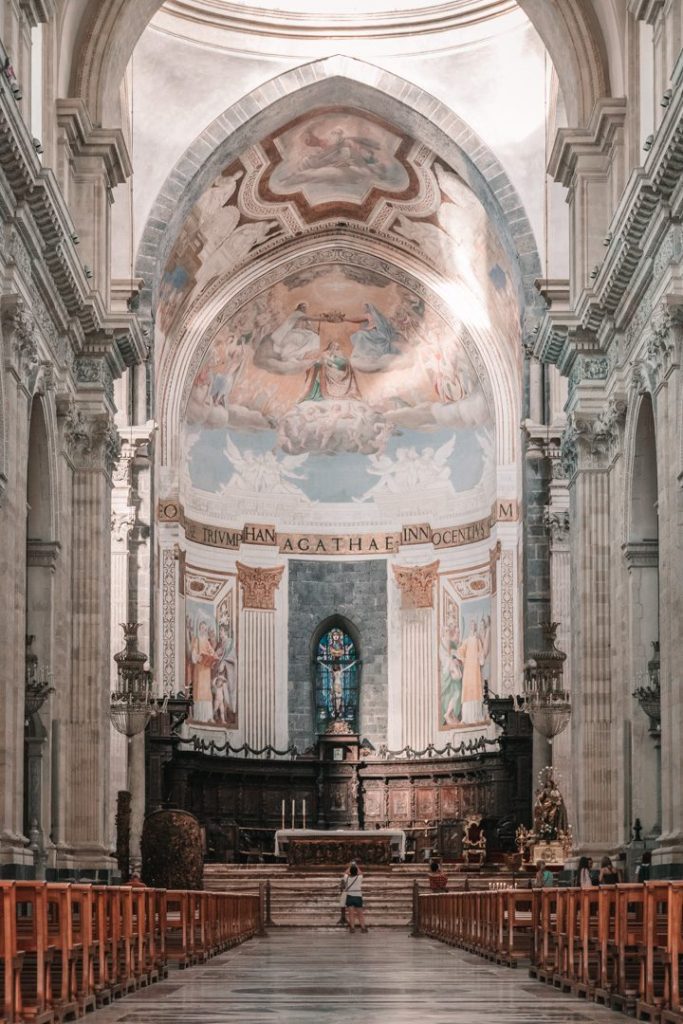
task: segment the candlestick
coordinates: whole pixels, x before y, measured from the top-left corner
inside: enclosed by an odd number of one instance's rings
[[[295,809],[296,801],[292,798],[291,805],[291,814],[292,828],[294,829],[296,828],[295,815]]]
[[[282,799],[281,812],[281,827],[283,831],[285,828],[285,799]]]
[[[303,828],[305,831],[306,827],[306,801],[305,799],[303,800],[302,813]]]

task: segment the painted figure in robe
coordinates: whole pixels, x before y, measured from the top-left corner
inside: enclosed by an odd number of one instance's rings
[[[201,621],[198,628],[197,642],[192,653],[192,659],[195,666],[194,680],[195,686],[193,697],[193,717],[195,721],[210,722],[213,718],[213,706],[211,682],[213,668],[217,659],[215,649],[212,643],[207,622]]]
[[[307,302],[300,302],[295,309],[271,334],[273,352],[279,358],[285,361],[306,359],[318,353],[320,349],[320,335],[306,326],[310,323],[320,323],[322,318],[310,317],[307,312]]]
[[[469,633],[458,649],[457,654],[463,665],[462,686],[462,707],[461,720],[463,724],[470,724],[482,722],[485,718],[483,703],[483,689],[482,668],[486,659],[486,654],[483,637],[478,632],[476,619],[471,618]]]
[[[354,374],[348,359],[343,353],[338,342],[332,341],[323,352],[320,358],[309,369],[306,376],[305,391],[300,401],[318,401],[330,399],[360,399],[360,395]]]
[[[372,303],[365,303],[364,308],[366,315],[363,320],[350,322],[364,323],[366,326],[350,335],[354,350],[354,356],[366,359],[374,359],[400,351],[393,344],[399,336],[396,329],[389,319],[382,314]]]

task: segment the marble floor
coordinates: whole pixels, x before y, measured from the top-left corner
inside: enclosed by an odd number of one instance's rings
[[[120,1000],[88,1017],[89,1024],[322,1024],[514,1024],[625,1024],[627,1018],[599,1006],[575,999],[530,979],[525,970],[505,968],[429,939],[411,939],[407,930],[371,928],[368,934],[350,934],[341,929],[272,929],[267,938],[253,940],[199,967],[171,974],[168,980]]]

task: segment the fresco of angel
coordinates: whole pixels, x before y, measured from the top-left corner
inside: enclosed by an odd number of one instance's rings
[[[279,460],[273,451],[259,452],[250,449],[242,453],[228,435],[226,439],[225,454],[233,468],[233,473],[223,492],[237,491],[255,494],[287,494],[308,500],[305,492],[292,481],[306,480],[306,475],[298,472],[308,458],[308,453],[297,455],[285,455]]]
[[[455,433],[451,438],[437,449],[429,447],[420,452],[414,447],[398,448],[394,458],[387,455],[369,455],[367,472],[380,478],[377,482],[356,501],[371,501],[379,494],[405,494],[418,489],[422,490],[432,488],[438,485],[448,487],[454,494],[448,462],[453,452],[456,441]]]

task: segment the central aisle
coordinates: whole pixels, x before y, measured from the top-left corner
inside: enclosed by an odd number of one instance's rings
[[[167,981],[131,995],[89,1017],[91,1024],[325,1024],[466,1024],[624,1024],[627,1018],[596,1005],[579,1001],[529,979],[526,971],[504,968],[432,940],[411,938],[406,930],[377,928],[364,935],[339,930],[273,929],[265,939],[255,939],[197,968],[172,974]]]

